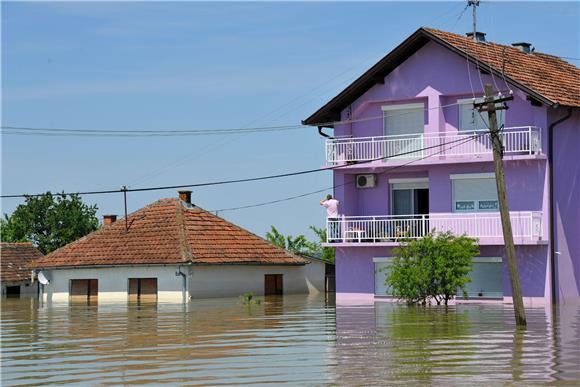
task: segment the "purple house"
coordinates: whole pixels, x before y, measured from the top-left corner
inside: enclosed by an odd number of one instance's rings
[[[336,247],[336,291],[338,300],[372,300],[389,295],[383,268],[388,268],[393,248],[404,238],[417,238],[434,229],[472,236],[479,239],[481,255],[475,259],[468,291],[469,299],[511,302],[507,263],[505,258],[487,117],[473,109],[473,103],[483,97],[483,84],[492,84],[496,93],[515,97],[498,116],[499,125],[503,126],[504,160],[509,207],[524,297],[527,305],[544,305],[551,302],[580,302],[580,70],[562,59],[534,51],[529,43],[502,45],[485,41],[485,34],[463,36],[428,28],[420,28],[340,93],[303,122],[316,127],[326,138],[326,161],[334,170],[335,197],[340,201],[340,217],[327,220],[328,246]],[[333,136],[327,134],[328,128],[334,128]]]

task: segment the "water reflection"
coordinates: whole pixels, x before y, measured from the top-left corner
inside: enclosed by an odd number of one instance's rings
[[[278,384],[282,382],[305,385],[336,384],[344,385],[401,384],[493,384],[567,381],[572,383],[580,380],[579,367],[579,308],[528,309],[529,328],[525,330],[515,330],[511,307],[464,305],[446,308],[415,308],[385,303],[368,306],[335,307],[333,300],[324,297],[274,296],[259,304],[243,305],[237,298],[195,301],[186,305],[148,303],[104,304],[39,305],[32,299],[2,299],[2,385],[170,383],[175,384]]]
[[[470,385],[501,384],[505,382],[528,382],[535,381],[552,382],[560,380],[580,381],[580,346],[578,320],[578,308],[560,308],[555,311],[559,315],[565,313],[575,315],[575,319],[569,316],[566,323],[562,320],[551,321],[549,309],[528,309],[528,326],[526,330],[516,329],[513,322],[513,312],[510,306],[492,305],[462,305],[455,307],[434,307],[430,308],[410,307],[378,302],[374,307],[337,307],[337,362],[341,380],[354,380],[365,377],[375,381],[383,381],[388,384],[400,381],[417,384],[457,384],[468,380]],[[566,330],[565,340],[554,340],[553,336]]]

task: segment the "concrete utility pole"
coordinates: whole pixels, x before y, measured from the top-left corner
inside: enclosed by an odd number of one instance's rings
[[[509,212],[508,202],[506,195],[505,181],[502,157],[503,157],[503,147],[501,134],[497,126],[496,110],[503,110],[508,108],[505,106],[498,107],[497,104],[510,100],[513,100],[513,96],[495,99],[493,95],[492,84],[485,84],[485,102],[473,104],[475,108],[488,113],[490,134],[493,148],[493,157],[499,204],[506,255],[507,256],[515,315],[516,325],[521,326],[527,326],[520,283],[520,280]]]

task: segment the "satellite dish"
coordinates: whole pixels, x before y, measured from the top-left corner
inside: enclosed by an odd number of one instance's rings
[[[38,280],[42,285],[46,285],[50,283],[50,282],[46,277],[42,271],[41,270],[38,274]]]

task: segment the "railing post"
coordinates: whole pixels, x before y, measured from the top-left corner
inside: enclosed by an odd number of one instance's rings
[[[422,236],[426,235],[426,216],[424,215],[422,215],[422,220],[421,218],[422,226],[422,233],[421,237]]]
[[[532,155],[532,127],[530,126],[528,126],[528,139],[529,155]]]

